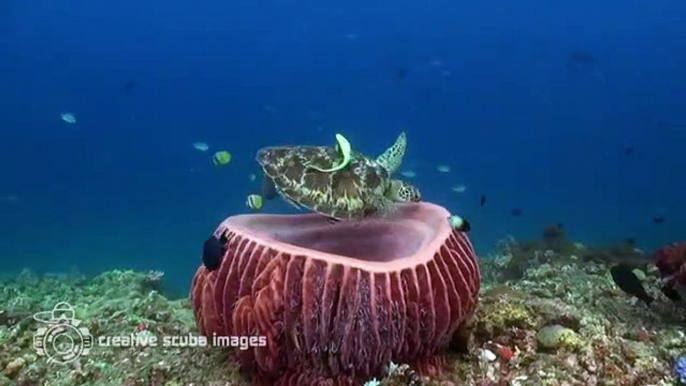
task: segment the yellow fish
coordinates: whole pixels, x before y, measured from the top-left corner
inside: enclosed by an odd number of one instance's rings
[[[252,194],[247,197],[246,204],[247,207],[254,210],[259,210],[261,209],[263,204],[263,200],[261,196],[256,194]]]
[[[212,160],[215,165],[224,165],[228,164],[231,160],[232,156],[231,155],[228,151],[218,151],[213,155]]]

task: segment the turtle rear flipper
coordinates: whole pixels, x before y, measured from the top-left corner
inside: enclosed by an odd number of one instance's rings
[[[393,145],[387,149],[380,155],[375,160],[384,167],[388,171],[390,175],[394,174],[399,168],[402,162],[407,146],[407,140],[405,132],[401,132]]]

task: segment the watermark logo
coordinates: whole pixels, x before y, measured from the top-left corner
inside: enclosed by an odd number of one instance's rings
[[[82,356],[88,355],[93,345],[94,340],[87,327],[79,327],[81,321],[75,318],[73,307],[69,304],[65,302],[60,302],[55,305],[52,311],[47,311],[39,312],[33,315],[34,320],[45,324],[46,326],[38,328],[33,337],[33,347],[38,355],[46,357],[49,363],[56,363],[65,364],[73,362]]]
[[[267,346],[267,336],[222,336],[214,334],[210,337],[190,333],[183,335],[165,335],[157,336],[142,323],[137,326],[136,331],[123,335],[101,335],[94,337],[86,327],[80,327],[81,321],[75,318],[74,308],[66,302],[60,302],[50,311],[39,312],[33,315],[33,319],[44,325],[38,328],[33,337],[33,347],[38,355],[47,358],[48,363],[68,364],[83,356],[88,355],[95,346],[107,348],[132,348],[136,347],[145,348],[155,347],[194,348],[213,346],[220,347],[232,347],[241,350]]]

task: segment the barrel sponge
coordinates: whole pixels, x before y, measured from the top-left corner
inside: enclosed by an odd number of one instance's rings
[[[439,371],[442,352],[457,335],[462,335],[477,306],[481,277],[476,254],[466,234],[450,228],[448,210],[430,203],[401,204],[388,218],[330,224],[325,217],[315,214],[283,215],[252,214],[229,217],[216,229],[215,236],[224,236],[226,251],[219,267],[211,271],[201,265],[192,282],[191,298],[199,331],[205,336],[260,336],[266,338],[266,344],[235,351],[241,367],[252,379],[253,385],[357,385],[370,378],[380,376],[389,362],[413,364],[421,371]]]

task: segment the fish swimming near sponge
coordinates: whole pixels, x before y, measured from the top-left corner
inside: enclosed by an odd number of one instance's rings
[[[619,264],[610,268],[610,272],[613,280],[622,291],[639,299],[649,305],[653,302],[653,298],[647,293],[643,284],[634,271],[635,267],[628,264]]]
[[[461,217],[456,215],[451,215],[448,219],[452,229],[454,229],[458,230],[462,232],[469,232],[471,229],[471,224],[465,219]]]
[[[259,210],[262,208],[263,204],[263,198],[259,195],[255,194],[251,194],[247,197],[246,202],[246,206],[251,209],[254,210]]]
[[[218,151],[213,155],[212,160],[215,165],[222,166],[227,164],[231,161],[232,157],[231,155],[232,154],[227,151]]]
[[[216,270],[221,264],[223,257],[226,252],[225,246],[227,242],[227,237],[223,235],[218,238],[214,235],[211,235],[204,243],[203,248],[202,261],[204,266],[210,271]]]

